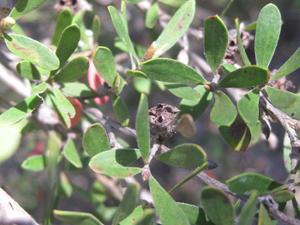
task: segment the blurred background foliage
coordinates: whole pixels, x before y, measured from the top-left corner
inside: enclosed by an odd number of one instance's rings
[[[184,139],[181,135],[176,135],[166,144],[171,147],[184,142],[191,142],[199,144],[205,149],[210,159],[218,164],[217,168],[209,172],[211,176],[224,181],[232,176],[243,172],[254,171],[273,177],[276,181],[285,181],[287,174],[283,159],[283,131],[274,125],[273,130],[276,134],[271,136],[270,142],[262,141],[251,147],[245,152],[234,152],[222,139],[217,129],[209,120],[209,110],[197,121],[197,134],[192,140]],[[12,158],[0,165],[0,185],[10,192],[15,199],[36,218],[40,221],[44,209],[45,193],[47,188],[43,185],[46,178],[45,173],[34,173],[23,170],[20,165],[24,159],[34,151],[43,151],[47,143],[46,136],[40,131],[35,131],[26,134],[18,151]],[[237,16],[246,24],[253,22],[257,17],[259,10],[266,4],[271,2],[277,5],[281,12],[283,21],[282,32],[271,68],[277,69],[295,50],[300,44],[300,0],[279,0],[275,1],[259,0],[235,0],[224,17],[229,29],[234,28],[234,20]],[[68,174],[73,185],[73,192],[69,198],[61,201],[61,207],[70,210],[80,209],[86,211],[91,211],[102,217],[105,221],[109,221],[117,205],[116,201],[110,199],[105,190],[99,183],[95,184],[89,171],[74,171]],[[25,16],[20,22],[27,35],[33,38],[49,44],[54,29],[57,12],[54,8],[56,1],[50,0],[40,8]],[[130,34],[134,42],[146,48],[158,35],[161,30],[158,24],[152,31],[144,27],[145,15],[142,11],[133,5],[128,8]],[[121,52],[113,45],[116,35],[110,19],[106,6],[112,4],[120,5],[120,1],[100,0],[88,0],[93,6],[93,10],[101,19],[101,34],[98,41],[99,45],[110,47],[115,55]],[[201,29],[204,20],[207,16],[221,13],[229,0],[197,0],[197,13],[193,23],[194,29]],[[171,168],[157,162],[151,166],[153,173],[166,188],[170,188],[187,173],[183,170]],[[198,203],[201,184],[196,177],[176,192],[175,198],[179,201],[184,201],[192,203]],[[154,85],[150,97],[150,107],[160,102],[179,105],[179,99],[166,92],[162,92]],[[131,120],[134,121],[138,100],[138,95],[130,85],[124,93],[124,98],[130,109]],[[203,56],[202,43],[192,42],[196,53]],[[300,80],[297,75],[288,77],[292,80],[295,86],[293,91],[297,90]],[[174,47],[167,57],[176,58],[179,49]],[[109,113],[112,105],[108,104],[103,107],[104,112]],[[176,9],[168,6],[162,7],[171,14]],[[6,98],[9,90],[1,93],[0,99]],[[249,50],[250,58],[254,58],[252,45]],[[1,51],[6,51],[1,43]],[[62,187],[63,192],[69,187]],[[92,198],[94,205],[89,204]],[[134,140],[127,140],[132,142],[134,145]],[[79,142],[78,148],[82,146]],[[135,125],[131,122],[130,126]]]

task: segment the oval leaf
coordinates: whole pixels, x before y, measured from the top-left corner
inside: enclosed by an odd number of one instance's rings
[[[77,25],[71,25],[66,28],[63,31],[59,41],[58,44],[56,51],[56,54],[60,61],[60,66],[63,66],[65,62],[66,62],[75,50],[77,48],[79,40],[80,40],[80,31]]]
[[[179,145],[172,149],[168,151],[157,156],[157,159],[169,165],[182,168],[189,169],[195,169],[195,168],[200,166],[204,163],[206,162],[207,158],[205,151],[198,145],[194,144],[181,144],[183,145]]]
[[[15,106],[2,113],[0,116],[0,127],[4,126],[8,126],[16,123],[28,117],[42,102],[43,100],[38,96],[35,95],[28,97],[21,102]]]
[[[215,101],[213,106],[211,110],[210,117],[211,121],[217,125],[218,126],[230,126],[234,121],[237,115],[237,112],[235,107],[228,96],[224,93],[220,91],[219,91],[215,93],[214,97]]]
[[[34,155],[29,157],[24,160],[21,166],[23,169],[36,172],[44,170],[46,167],[46,161],[44,156],[42,155]]]
[[[82,168],[82,163],[74,142],[72,139],[69,139],[64,146],[63,150],[63,154],[66,159],[74,166],[77,168]]]
[[[105,129],[102,124],[98,123],[91,125],[86,131],[84,134],[83,139],[83,147],[86,152],[91,156],[93,156],[99,153],[110,149],[111,148],[109,140]]]
[[[93,60],[96,69],[104,80],[109,84],[109,86],[113,87],[115,79],[116,79],[117,73],[114,60],[114,57],[112,53],[109,48],[99,46],[96,50],[95,53]]]
[[[226,27],[224,23],[219,16],[215,15],[217,16],[211,16],[206,19],[204,25],[204,52],[206,59],[210,66],[213,72],[217,72],[216,71],[222,62],[225,54],[228,42],[228,32]]]
[[[141,94],[141,95],[137,111],[136,122],[136,126],[137,138],[138,146],[145,161],[148,159],[150,151],[150,129],[149,120],[148,107],[149,109],[148,102],[148,98],[145,94]]]
[[[206,187],[202,189],[201,196],[200,196],[203,207],[206,214],[211,221],[217,225],[230,225],[234,224],[234,209],[228,197],[221,191],[212,187]]]
[[[258,225],[270,225],[274,224],[269,216],[269,213],[263,204],[260,204],[259,215],[258,221]]]
[[[11,35],[5,37],[5,41],[8,48],[11,52],[22,59],[26,60],[41,68],[49,71],[57,69],[59,66],[59,60],[55,54],[48,48],[39,42],[28,37],[22,35],[16,34],[9,34]]]
[[[226,76],[219,82],[219,86],[222,87],[228,88],[229,87],[246,88],[250,88],[255,86],[262,85],[266,84],[269,80],[269,72],[266,70],[262,68],[255,66],[248,66],[241,68],[234,71],[230,73]]]
[[[56,81],[63,82],[72,82],[76,81],[84,75],[86,74],[89,66],[89,60],[85,57],[79,57],[75,58],[65,65],[62,69],[54,78]]]
[[[281,185],[269,177],[260,174],[254,173],[244,173],[233,177],[226,181],[227,184],[230,190],[235,193],[239,194],[243,194],[254,190],[258,191],[259,194],[264,194],[277,187]]]
[[[160,218],[162,224],[167,225],[190,225],[188,220],[184,213],[174,200],[172,198],[160,185],[152,176],[149,181],[150,191],[153,198],[154,204],[156,211]]]
[[[103,225],[95,216],[89,213],[83,212],[70,211],[54,210],[53,212],[56,219],[66,224],[75,225]]]
[[[89,166],[93,171],[97,173],[101,173],[112,177],[120,178],[124,178],[126,177],[135,175],[141,172],[142,169],[138,167],[132,167],[131,165],[141,157],[140,151],[139,150],[131,149],[113,149],[111,150],[102,152],[94,156],[91,160],[89,164]]]
[[[161,59],[157,59],[149,60],[141,64],[141,70],[151,79],[165,82],[185,84],[189,85],[190,84],[202,84],[206,83],[205,79],[198,73],[195,70],[188,66],[175,60],[171,59],[163,58],[159,58]]]
[[[68,8],[64,8],[59,14],[57,17],[56,21],[56,25],[54,33],[52,39],[52,44],[56,46],[57,46],[58,43],[65,28],[71,25],[73,16],[72,15],[72,11]]]
[[[146,59],[157,58],[171,48],[184,34],[188,29],[193,20],[195,13],[195,0],[188,0],[178,9],[174,15],[170,20],[156,41],[151,44],[150,48],[146,51],[145,56]]]
[[[275,5],[270,3],[263,7],[259,14],[256,25],[255,48],[256,64],[265,68],[268,68],[276,48],[279,39],[281,28],[281,24],[282,24],[280,11],[278,9]]]

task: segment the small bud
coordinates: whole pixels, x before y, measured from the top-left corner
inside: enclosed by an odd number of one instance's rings
[[[0,26],[1,30],[6,30],[12,28],[16,23],[16,21],[11,17],[6,17],[0,20]]]

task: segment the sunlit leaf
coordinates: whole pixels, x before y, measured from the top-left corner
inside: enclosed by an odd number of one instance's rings
[[[255,44],[255,48],[256,64],[265,68],[269,68],[268,67],[271,61],[277,45],[279,38],[282,24],[280,11],[278,9],[274,4],[270,3],[263,7],[259,14],[257,21],[256,27]]]
[[[55,54],[48,48],[41,43],[28,37],[18,34],[12,34],[5,36],[5,41],[8,48],[13,54],[19,57],[32,63],[36,66],[42,67],[41,68],[49,71],[57,69],[59,66],[59,60]]]
[[[234,121],[237,115],[237,111],[235,107],[228,96],[224,93],[220,91],[215,93],[214,98],[214,104],[211,110],[210,117],[211,121],[217,125],[220,126],[230,126]]]
[[[171,59],[164,58],[161,58],[157,59],[149,60],[141,64],[141,69],[149,78],[154,80],[172,83],[177,83],[190,85],[191,84],[202,84],[206,83],[206,81],[202,76],[201,74],[200,74],[190,67],[183,64],[178,61]]]
[[[157,58],[168,50],[173,46],[175,45],[178,40],[182,37],[189,27],[193,20],[195,12],[195,5],[196,5],[194,0],[187,0],[176,12],[170,20],[156,41],[154,41],[146,52],[144,58],[145,56],[145,59]]]
[[[190,225],[188,220],[184,213],[181,209],[168,193],[168,192],[164,190],[156,180],[152,177],[151,177],[149,181],[150,191],[154,201],[154,206],[162,224],[167,225]]]
[[[85,132],[83,138],[83,147],[86,152],[91,156],[93,156],[99,153],[110,149],[111,148],[109,140],[105,129],[102,124],[98,123],[91,125]]]
[[[89,164],[89,166],[94,172],[104,174],[113,177],[120,178],[124,178],[126,177],[135,175],[141,172],[142,169],[138,167],[130,166],[141,157],[140,151],[139,150],[131,149],[113,149],[111,150],[106,151],[96,154],[98,155],[93,156]]]
[[[228,43],[228,32],[226,27],[224,23],[219,16],[215,15],[217,16],[211,16],[206,19],[204,25],[204,52],[206,59],[210,66],[213,72],[217,72],[216,71],[222,62],[224,57],[225,53]]]
[[[203,208],[206,214],[211,221],[217,225],[230,225],[234,224],[234,209],[232,204],[231,203],[229,198],[221,191],[215,188],[211,187],[206,187],[202,189],[201,195],[200,197]]]

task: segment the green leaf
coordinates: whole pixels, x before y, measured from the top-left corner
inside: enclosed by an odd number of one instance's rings
[[[205,212],[208,217],[211,221],[217,225],[230,225],[234,224],[234,209],[228,197],[221,191],[215,188],[211,187],[206,187],[202,189],[202,190],[200,198]]]
[[[211,121],[217,125],[218,126],[230,126],[234,121],[237,115],[237,113],[236,109],[234,105],[226,94],[221,91],[219,91],[215,93],[214,98],[214,104],[211,110],[210,117]]]
[[[206,162],[207,158],[205,151],[198,145],[194,144],[181,144],[168,151],[157,156],[157,159],[171,166],[183,168],[188,169],[195,169],[195,168],[200,166],[204,163]]]
[[[156,24],[159,18],[159,13],[160,9],[158,4],[157,3],[153,3],[155,4],[152,4],[150,8],[147,11],[146,15],[145,24],[147,28],[152,29]]]
[[[60,66],[61,68],[64,64],[66,62],[76,49],[78,45],[80,38],[80,31],[78,26],[76,25],[70,25],[64,29],[62,33],[56,50],[56,54],[60,61]]]
[[[272,198],[278,203],[285,203],[292,200],[295,196],[295,194],[293,192],[286,189],[281,190],[275,191],[275,189],[272,193]]]
[[[137,224],[139,220],[143,219],[144,215],[143,208],[142,206],[138,206],[132,211],[133,212],[129,214],[131,215],[129,215],[123,220],[118,224],[122,225],[135,225]]]
[[[94,55],[93,61],[95,65],[96,69],[104,80],[109,84],[109,86],[113,87],[115,79],[116,79],[117,73],[114,60],[114,57],[112,53],[109,48],[103,47],[101,46],[97,48]]]
[[[108,136],[107,135],[106,131],[102,124],[98,123],[91,125],[86,131],[83,136],[83,147],[86,152],[91,156],[93,156],[99,153],[110,149],[111,148]]]
[[[52,87],[50,96],[51,100],[57,111],[61,117],[66,126],[69,128],[71,124],[70,123],[70,118],[72,118],[75,116],[76,112],[74,107],[72,104],[63,94],[58,88],[53,88]]]
[[[154,206],[158,215],[159,215],[161,223],[164,225],[190,225],[188,220],[184,213],[174,200],[172,198],[160,185],[153,177],[150,177],[149,183],[151,195],[152,195],[154,203]]]
[[[250,143],[251,139],[251,135],[250,131],[248,127],[243,120],[238,117],[237,117],[233,123],[229,126],[221,126],[220,125],[219,130],[223,137],[230,146],[236,151],[245,151],[248,147]]]
[[[56,219],[57,219],[65,224],[76,225],[103,225],[95,216],[91,214],[86,212],[66,211],[58,210],[54,210],[53,212]]]
[[[269,214],[264,205],[262,204],[260,204],[259,215],[258,221],[258,225],[270,225],[274,224],[271,219],[270,220]]]
[[[247,66],[236,70],[230,73],[226,76],[219,82],[219,86],[222,87],[228,88],[229,87],[246,88],[250,88],[255,86],[262,85],[266,84],[269,80],[270,76],[268,71],[262,68],[255,66]]]
[[[4,127],[0,127],[0,150],[1,148],[0,155],[0,163],[4,162],[6,160],[12,156],[18,148],[21,141],[21,137],[22,137],[21,131],[24,126],[24,122],[27,123],[24,121],[20,121],[22,122],[13,125]]]
[[[187,99],[192,101],[196,101],[200,99],[201,97],[200,93],[191,87],[185,85],[179,84],[165,84],[165,86],[168,90],[169,91],[174,95],[178,97],[183,99]]]
[[[94,42],[98,42],[97,41],[100,35],[100,31],[101,25],[100,17],[97,15],[95,15],[93,19],[92,25],[93,37]]]
[[[244,65],[249,66],[251,65],[251,63],[245,50],[242,39],[241,38],[240,29],[240,25],[238,17],[236,20],[235,18],[235,24],[237,40],[238,50],[242,59],[242,60],[244,64]]]
[[[89,65],[89,61],[86,57],[80,56],[76,58],[75,58],[66,64],[62,69],[54,78],[56,81],[63,82],[72,82],[76,81],[84,75],[86,75]]]
[[[39,97],[35,95],[28,97],[21,102],[19,103],[15,106],[10,108],[6,111],[1,114],[0,117],[0,127],[7,126],[14,124],[30,116],[31,113],[41,104],[43,100]]]
[[[32,155],[34,156],[29,156],[29,157],[25,159],[21,165],[21,166],[23,169],[36,172],[44,170],[46,167],[45,157],[42,155]]]
[[[256,206],[258,202],[257,197],[258,197],[258,193],[255,191],[253,191],[250,196],[249,198],[243,207],[241,213],[239,217],[239,225],[252,225],[253,223],[254,217],[257,210],[257,208]]]
[[[206,19],[204,23],[204,52],[206,59],[210,66],[214,74],[222,62],[225,54],[228,43],[228,32],[226,27],[224,23],[220,17],[216,15],[215,16],[211,16]]]
[[[137,140],[138,146],[140,150],[144,160],[147,161],[150,151],[150,127],[149,123],[148,104],[148,99],[146,95],[145,94],[141,94],[136,117],[136,124]]]
[[[93,96],[95,95],[94,91],[89,88],[86,84],[79,82],[72,82],[68,83],[63,83],[63,87],[61,89],[64,94],[64,95],[74,97],[82,97]]]
[[[268,95],[269,100],[270,99],[273,106],[286,113],[295,119],[299,120],[300,118],[300,95],[299,93],[295,94],[290,92],[267,86],[265,89]]]
[[[177,43],[177,42],[185,33],[188,29],[192,22],[195,14],[195,4],[196,6],[195,0],[187,0],[176,12],[165,27],[164,29],[156,41],[154,41],[146,52],[145,54],[145,58],[147,59],[156,58],[160,56],[167,51],[173,46]]]
[[[74,142],[72,139],[69,139],[64,146],[63,151],[64,152],[62,152],[64,156],[71,164],[77,168],[82,168],[82,163]]]
[[[237,104],[237,107],[239,114],[246,124],[250,130],[253,142],[255,142],[259,139],[261,131],[261,124],[259,120],[259,92],[256,90],[252,90],[252,91],[248,93],[241,98]]]
[[[72,11],[68,8],[64,8],[58,15],[56,19],[56,25],[54,33],[52,39],[52,44],[56,46],[57,46],[58,43],[65,28],[71,25],[73,17],[72,15]]]
[[[194,225],[216,225],[209,221],[207,219],[205,213],[203,209],[197,206],[185,203],[177,202],[178,205],[183,211],[187,217],[190,223]]]
[[[298,48],[288,60],[279,68],[271,78],[271,80],[276,80],[288,75],[292,73],[298,69],[300,68],[300,63],[299,65],[300,57],[300,48]]]
[[[15,19],[16,20],[18,19],[29,12],[34,10],[42,5],[47,0],[17,0],[15,7],[12,9],[9,15],[11,17]]]
[[[127,26],[127,22],[124,17],[120,14],[116,8],[112,6],[108,6],[108,10],[114,27],[119,37],[130,53],[136,58],[137,58],[137,56],[132,42],[130,38]]]
[[[33,85],[32,86],[31,94],[34,95],[39,95],[45,92],[46,92],[49,87],[49,84],[45,82],[41,82],[41,83]]]
[[[113,149],[111,150],[102,152],[92,157],[91,162],[90,160],[89,166],[94,172],[103,174],[109,176],[119,178],[124,178],[129,176],[133,176],[141,172],[142,168],[130,166],[141,157],[140,151],[135,149]]]
[[[201,97],[197,100],[194,101],[192,100],[183,99],[180,103],[180,110],[182,114],[187,113],[193,116],[194,119],[196,119],[200,117],[207,107],[211,101],[212,97],[213,96],[211,92],[207,91],[203,86],[204,85],[199,85],[194,88],[194,90],[195,90],[199,93]]]
[[[139,77],[134,77],[134,87],[138,92],[147,94],[148,95],[150,94],[151,90],[151,80],[147,78]]]
[[[255,46],[256,64],[265,68],[269,68],[268,67],[271,61],[277,45],[279,38],[282,24],[280,11],[278,9],[275,5],[270,3],[263,7],[259,14],[257,21],[256,29],[255,42]]]
[[[193,69],[191,67],[187,66],[184,64],[172,59],[162,58],[158,58],[160,59],[155,59],[146,61],[141,64],[141,70],[151,79],[165,82],[185,84],[189,85],[194,84],[202,84],[206,83],[206,80],[198,73]]]
[[[11,52],[15,55],[34,64],[36,66],[42,67],[41,68],[49,71],[57,69],[59,66],[59,60],[53,52],[48,48],[39,42],[28,37],[22,35],[16,34],[12,34],[5,36],[5,41],[6,45]]]
[[[25,78],[32,80],[39,80],[41,77],[40,73],[37,68],[33,64],[28,61],[24,60],[17,64],[17,67],[16,67],[18,74]]]
[[[233,177],[226,181],[227,184],[230,190],[235,193],[239,194],[243,194],[252,191],[256,190],[260,194],[265,194],[269,192],[271,190],[279,186],[279,184],[269,177],[256,173],[244,173]]]
[[[117,225],[128,216],[132,213],[136,206],[139,198],[139,189],[137,185],[138,184],[129,184],[127,189],[119,206],[114,216],[112,223],[112,225]]]
[[[117,118],[118,122],[123,126],[128,126],[129,122],[129,115],[128,108],[126,104],[122,99],[120,96],[113,96],[113,109],[114,113]]]

